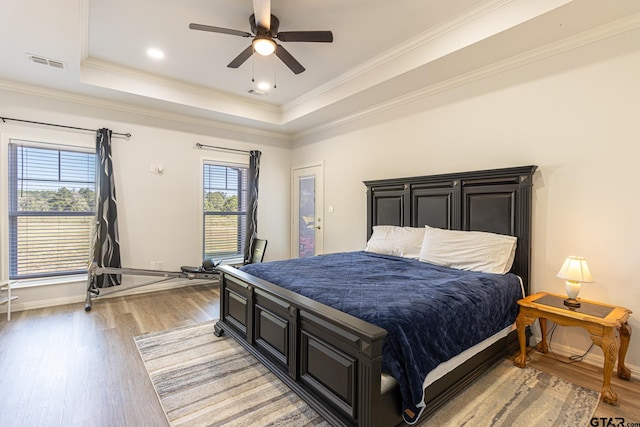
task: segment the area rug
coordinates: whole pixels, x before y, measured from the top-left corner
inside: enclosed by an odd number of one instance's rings
[[[214,321],[141,336],[134,339],[170,426],[291,426],[325,426],[329,424],[253,357],[231,338],[213,336]],[[572,426],[587,425],[599,402],[599,394],[531,368],[519,369],[506,360],[495,365],[462,393],[426,420],[420,425],[449,426],[538,426]]]
[[[424,425],[443,426],[523,426],[564,426],[569,427],[588,426],[599,402],[600,393],[566,381],[554,376],[529,367],[522,369],[515,367],[512,362],[506,359],[493,367],[455,398],[437,411],[429,418],[423,422]]]

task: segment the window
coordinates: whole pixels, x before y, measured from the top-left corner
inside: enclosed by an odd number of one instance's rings
[[[95,203],[96,152],[82,152],[55,148],[18,141],[12,141],[9,145],[9,269],[10,279],[21,279],[86,273],[91,250]]]
[[[242,258],[244,253],[244,249],[247,209],[247,188],[248,166],[243,165],[217,164],[205,162],[203,172],[203,201],[204,247],[203,251],[204,259],[216,258],[226,260]]]

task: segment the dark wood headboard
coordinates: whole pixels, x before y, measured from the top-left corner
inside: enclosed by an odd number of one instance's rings
[[[428,225],[433,227],[456,230],[483,231],[516,236],[518,240],[514,263],[511,271],[522,278],[526,294],[529,294],[529,284],[531,263],[532,177],[537,166],[518,167],[415,177],[369,181],[364,182],[367,187],[367,239],[371,236],[373,225],[390,225],[420,227]]]

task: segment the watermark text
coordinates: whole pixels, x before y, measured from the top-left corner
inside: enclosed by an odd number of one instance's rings
[[[640,427],[640,422],[626,422],[625,418],[619,417],[593,417],[590,421],[590,426],[595,427]]]

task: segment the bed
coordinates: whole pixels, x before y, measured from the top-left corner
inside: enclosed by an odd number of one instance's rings
[[[398,256],[356,251],[351,253],[325,255],[308,259],[257,264],[240,269],[221,267],[221,319],[216,325],[216,334],[226,333],[234,338],[330,422],[335,425],[380,426],[400,425],[426,417],[472,381],[505,353],[509,343],[515,341],[511,325],[498,322],[491,326],[488,338],[476,343],[475,337],[461,347],[446,349],[447,337],[465,327],[493,323],[474,320],[463,306],[448,307],[454,314],[450,330],[440,326],[443,335],[429,335],[422,345],[442,354],[428,362],[430,375],[417,377],[408,371],[405,379],[394,369],[388,355],[398,335],[406,334],[388,322],[413,323],[416,313],[403,321],[400,307],[410,291],[400,291],[405,272],[427,268],[432,269],[419,274],[442,277],[449,269]],[[370,243],[373,231],[386,226],[486,232],[518,237],[510,273],[503,274],[512,292],[503,310],[514,319],[518,308],[514,301],[529,290],[531,223],[531,187],[535,166],[521,167],[364,182],[367,189],[367,236]],[[383,315],[368,302],[359,303],[358,295],[371,295],[376,287],[388,293],[378,297],[388,309]],[[493,280],[473,272],[462,274],[489,287]],[[416,387],[422,388],[424,405],[415,408],[415,393]],[[345,263],[359,268],[357,273],[336,267]],[[460,290],[468,285],[455,288],[454,297],[460,297]],[[518,291],[514,297],[514,279],[517,275]],[[309,278],[302,284],[293,277]],[[487,298],[498,298],[490,291]],[[364,280],[364,289],[357,284]],[[421,334],[426,326],[417,329]],[[407,366],[415,366],[411,359]]]

